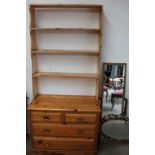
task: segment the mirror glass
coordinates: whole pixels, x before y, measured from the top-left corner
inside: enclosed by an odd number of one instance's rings
[[[102,122],[101,131],[104,138],[105,139],[107,138],[113,141],[122,142],[128,142],[129,133],[128,128],[129,127],[128,118],[125,113],[127,105],[127,101],[125,98],[126,77],[126,64],[124,63],[105,63],[103,64],[102,81],[102,100],[101,104],[102,114]]]
[[[103,66],[103,75],[102,90],[102,116],[110,114],[118,114],[118,115],[122,113],[122,103],[124,96],[125,91],[125,87],[126,69],[126,64],[120,63],[104,63]]]
[[[128,121],[120,120],[109,120],[111,121],[107,121],[102,127],[102,131],[104,131],[104,134],[109,135],[114,138],[117,139],[123,140],[124,139],[128,139],[129,137],[129,133],[128,131],[129,125]]]

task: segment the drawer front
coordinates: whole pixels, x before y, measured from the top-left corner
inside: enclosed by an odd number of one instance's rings
[[[53,151],[32,151],[27,153],[26,155],[97,155],[95,154],[88,154],[87,152],[83,151],[69,151],[71,150],[67,151],[63,151],[57,150],[58,151],[55,150]]]
[[[94,138],[95,136],[96,126],[92,124],[93,125],[87,124],[89,125],[73,125],[75,124],[69,125],[65,125],[61,124],[63,125],[51,124],[39,124],[35,123],[37,124],[33,124],[32,128],[33,130],[33,134],[36,136],[47,136],[64,137],[81,137]]]
[[[45,112],[31,112],[31,120],[34,121],[50,122],[62,122],[62,114],[61,113],[57,113]]]
[[[94,150],[95,148],[95,140],[93,139],[84,139],[80,138],[82,139],[74,138],[46,138],[38,137],[34,137],[33,140],[33,149],[44,149],[49,150],[56,149],[67,150],[65,149],[72,150],[80,150],[78,151],[83,150],[81,151],[86,150]]]
[[[49,154],[46,152],[46,155],[88,155],[85,152],[81,152],[79,151],[77,152],[77,151],[66,151],[65,152],[63,151],[63,152],[62,151],[61,152],[58,151],[56,152],[55,151],[54,152],[53,151],[51,152],[50,150]],[[39,155],[37,154],[37,155]],[[53,153],[53,154],[52,153]],[[44,155],[45,155],[45,154]]]
[[[96,155],[96,152],[92,152],[78,151],[45,151],[47,152],[43,151],[30,151],[32,152],[28,152],[27,155]]]
[[[96,114],[65,114],[65,121],[69,123],[95,123],[96,121]]]

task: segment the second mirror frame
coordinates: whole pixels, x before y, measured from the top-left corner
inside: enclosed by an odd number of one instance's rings
[[[124,65],[125,67],[125,71],[124,76],[125,74],[124,78],[124,82],[123,93],[122,103],[123,101],[123,100],[125,97],[126,81],[126,77],[127,67],[127,63],[122,63],[112,62],[114,63],[110,62],[105,62],[103,63],[102,64],[102,73],[101,80],[102,78],[101,85],[101,95],[100,93],[101,97],[101,109],[104,109],[103,108],[103,96],[104,98],[103,91],[103,87],[105,82],[105,78],[104,74],[105,70],[105,65]],[[122,108],[121,110],[121,114],[123,114],[123,110]],[[121,107],[123,108],[123,106]],[[100,110],[102,111],[104,110]]]

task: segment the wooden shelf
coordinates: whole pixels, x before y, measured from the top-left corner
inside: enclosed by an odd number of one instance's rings
[[[39,85],[38,78],[54,78],[59,78],[66,79],[64,78],[86,79],[84,80],[90,79],[94,80],[96,87],[95,91],[93,95],[94,95],[98,102],[99,97],[100,65],[100,54],[102,46],[102,42],[103,12],[103,5],[85,4],[29,4],[30,16],[30,33],[32,65],[32,73],[33,81],[32,79],[33,95],[34,99],[39,93]],[[55,55],[61,58],[61,55],[66,56],[70,56],[70,58],[78,56],[85,57],[87,62],[87,56],[94,56],[95,59],[97,63],[91,65],[96,66],[96,73],[69,73],[70,71],[65,70],[62,72],[69,72],[67,73],[58,73],[48,72],[46,69],[41,72],[37,71],[39,63],[43,63],[42,61],[38,61],[38,55],[40,56],[39,60],[43,58],[47,59],[50,54],[50,57],[55,56]],[[38,40],[38,37],[43,37],[37,33],[49,34],[53,34],[58,33],[65,37],[67,33],[68,34],[74,34],[77,38],[77,45],[81,46],[81,41],[78,41],[81,37],[86,34],[91,34],[95,35],[95,38],[89,42],[85,43],[90,45],[97,42],[97,46],[96,50],[74,50],[56,49],[58,50],[52,49],[48,49],[48,45],[50,45],[50,38],[48,37],[45,38],[46,44],[44,49],[37,49],[42,46],[41,40]],[[61,19],[56,13],[55,18],[58,22],[63,18],[65,19],[63,15],[61,10],[67,13],[73,12],[73,17],[75,14],[75,19],[79,17],[79,13],[82,13],[85,17],[85,12],[88,18],[88,22],[81,23],[80,17],[78,22],[77,22],[72,26],[67,25],[61,21],[62,24],[57,25],[51,23],[50,22],[48,26],[46,22],[49,18],[43,15],[42,18],[36,18],[41,13],[46,13],[46,11],[49,11],[49,14],[56,10],[57,13],[60,12],[62,16]],[[56,45],[59,44],[61,48],[61,42],[57,39],[52,43]],[[89,20],[93,19],[94,23],[89,23]],[[70,46],[68,43],[65,47]],[[78,36],[79,32],[82,36]],[[88,39],[92,37],[88,35]],[[52,14],[52,19],[54,16]],[[43,18],[46,18],[45,21]],[[47,63],[47,65],[51,65]],[[40,23],[40,25],[37,24]],[[63,67],[63,61],[62,64]],[[79,71],[74,71],[77,72]],[[44,79],[47,80],[49,79]]]
[[[34,73],[33,76],[34,77],[39,78],[40,77],[55,78],[85,78],[98,79],[99,76],[95,73],[57,73],[43,72],[36,72],[38,73]]]
[[[98,32],[101,30],[98,28],[31,28],[32,32],[33,30],[38,31],[87,31],[94,32]]]
[[[59,55],[86,55],[95,56],[99,55],[99,51],[91,50],[43,50],[45,49],[41,50],[37,49],[38,50],[32,50],[32,54],[39,54],[44,55],[44,54]]]
[[[30,9],[37,8],[100,8],[104,5],[87,4],[51,4],[53,5],[49,4],[31,4],[30,7]]]

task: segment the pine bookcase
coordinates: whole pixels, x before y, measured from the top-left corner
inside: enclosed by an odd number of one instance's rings
[[[97,155],[98,137],[100,122],[100,114],[99,95],[100,73],[100,57],[102,46],[102,26],[103,6],[101,5],[68,4],[60,5],[52,4],[33,4],[29,6],[30,12],[30,31],[31,45],[32,67],[32,77],[33,99],[32,103],[28,107],[28,109],[30,122],[32,150],[50,152],[54,154],[69,155]],[[49,94],[39,92],[39,79],[49,80],[60,79],[68,79],[91,80],[95,81],[95,91],[94,95],[64,94],[57,94],[53,93]],[[40,65],[37,57],[44,58],[57,56],[57,58],[63,56],[72,57],[85,58],[83,64],[87,63],[87,57],[95,57],[96,62],[94,68],[96,68],[96,72],[79,72],[77,68],[71,72],[67,70],[61,72],[53,71],[40,71],[38,66]],[[62,35],[66,35],[70,34],[75,36],[84,35],[88,37],[92,34],[96,37],[88,38],[93,40],[90,42],[84,39],[81,41],[84,45],[78,46],[77,39],[75,45],[79,48],[71,49],[73,44],[74,39],[71,39],[70,44],[68,49],[63,48],[66,43],[61,45],[63,39],[54,38],[54,41],[47,38],[43,46],[41,47],[38,40],[43,40],[45,34],[49,34],[52,36],[57,34]],[[64,19],[62,19],[61,15],[67,17],[66,20],[72,20],[72,26],[68,26],[67,22],[63,23]],[[57,40],[57,44],[59,48],[54,48],[44,47],[48,43],[54,47],[55,40]],[[93,19],[87,24],[85,18]],[[89,50],[85,44],[91,43],[91,44]],[[52,66],[53,67],[54,60],[51,58]],[[91,48],[94,44],[98,48]],[[38,16],[44,21],[40,22]],[[47,21],[51,21],[49,25],[47,25]],[[52,13],[51,17],[46,14]],[[55,13],[58,18],[54,17]],[[84,64],[82,68],[86,69],[85,68]],[[54,24],[52,25],[52,20]],[[98,43],[93,43],[93,41]]]

